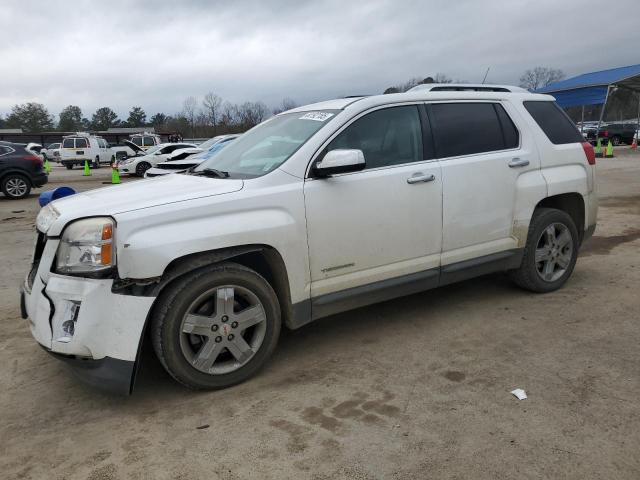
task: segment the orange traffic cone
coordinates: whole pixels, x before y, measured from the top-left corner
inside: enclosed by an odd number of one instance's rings
[[[637,150],[638,146],[637,142],[637,138],[635,137],[634,137],[630,148],[632,149],[630,150]]]

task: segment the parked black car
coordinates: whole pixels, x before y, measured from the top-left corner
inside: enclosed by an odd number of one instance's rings
[[[26,150],[26,145],[4,142],[0,142],[0,188],[6,197],[13,199],[18,199],[26,197],[34,187],[40,187],[47,183],[48,177],[43,168],[43,162],[41,158]]]
[[[620,145],[622,143],[631,144],[637,127],[637,123],[610,123],[601,125],[599,136],[606,144],[610,139],[614,146]],[[585,131],[588,140],[594,142],[596,141],[596,127],[586,128]]]

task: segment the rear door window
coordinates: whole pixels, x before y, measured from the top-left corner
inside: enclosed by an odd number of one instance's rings
[[[442,158],[483,153],[518,147],[519,142],[518,133],[513,123],[506,113],[501,105],[492,103],[439,103],[429,105],[430,113],[438,157]]]
[[[83,138],[76,138],[75,141],[75,148],[88,148],[88,143],[87,139]]]
[[[142,137],[133,137],[131,140],[131,142],[138,146],[142,146]]]
[[[526,109],[543,131],[549,140],[554,144],[565,144],[583,142],[584,140],[577,127],[564,112],[555,102],[547,101],[527,101],[523,102]]]
[[[72,138],[66,138],[68,139],[63,139],[62,146],[62,148],[74,148],[74,139]]]
[[[144,137],[143,140],[144,143],[142,144],[145,146],[153,146],[155,145],[154,138],[152,137]]]
[[[519,133],[513,122],[509,116],[504,109],[502,105],[498,104],[494,104],[494,108],[495,108],[502,128],[505,145],[503,146],[507,149],[517,148],[519,145]]]

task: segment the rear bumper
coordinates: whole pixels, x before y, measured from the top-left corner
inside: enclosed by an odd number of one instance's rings
[[[48,183],[48,175],[45,173],[41,173],[35,175],[31,178],[33,186],[37,188],[37,187],[41,187],[47,183]]]
[[[582,243],[591,237],[592,237],[596,229],[596,224],[594,224],[589,226],[585,229],[585,231],[582,239]]]
[[[59,159],[59,162],[64,165],[68,164],[77,165],[81,165],[85,163],[85,161],[90,163],[91,165],[91,160],[87,158],[74,158],[72,159]]]

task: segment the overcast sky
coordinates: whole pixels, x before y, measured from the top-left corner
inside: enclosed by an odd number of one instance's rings
[[[561,68],[568,76],[594,70],[640,63],[639,5],[637,0],[597,1],[563,0],[378,0],[356,1],[347,0],[181,1],[103,1],[3,0],[0,9],[0,114],[6,115],[14,104],[30,101],[43,102],[55,116],[67,104],[79,105],[88,119],[98,106],[111,106],[124,120],[132,104],[142,106],[149,116],[158,111],[170,114],[180,111],[185,97],[192,95],[199,99],[210,90],[233,102],[262,100],[270,106],[289,96],[299,104],[353,94],[380,93],[387,87],[415,76],[423,77],[441,72],[457,79],[480,83],[487,67],[491,67],[487,82],[517,84],[522,71],[538,65]]]

